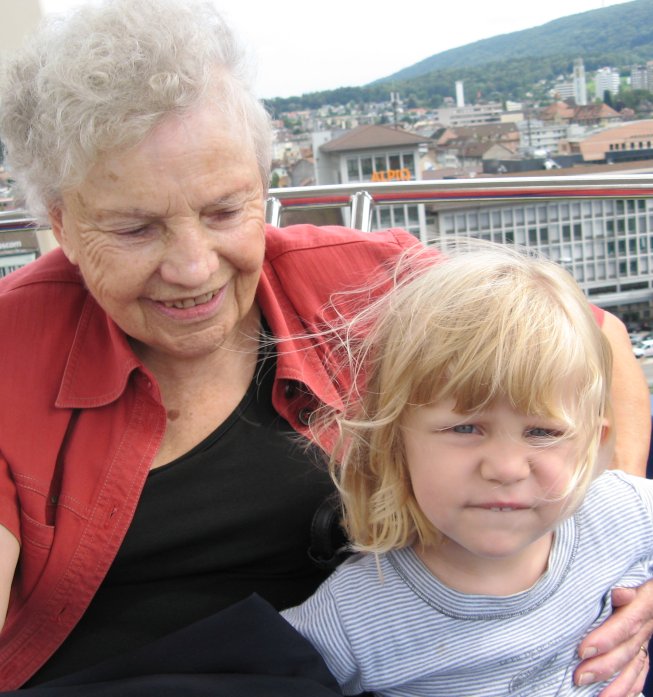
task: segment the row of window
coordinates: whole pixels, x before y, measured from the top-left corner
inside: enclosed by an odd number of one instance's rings
[[[415,157],[413,153],[403,153],[388,154],[387,153],[367,156],[350,157],[346,159],[347,173],[347,181],[352,182],[371,181],[375,179],[375,175],[382,175],[389,172],[406,172],[402,179],[415,179],[416,175],[415,162]]]
[[[538,206],[506,207],[499,207],[492,209],[471,210],[455,214],[457,227],[472,230],[496,228],[516,225],[589,219],[606,218],[606,223],[613,224],[605,226],[607,231],[612,231],[615,219],[619,222],[619,216],[629,216],[637,213],[641,215],[648,212],[652,228],[653,228],[653,201],[646,199],[613,200],[606,199],[543,204]],[[616,227],[626,229],[623,217]]]
[[[650,149],[652,145],[651,139],[646,141],[640,141],[637,143],[634,141],[632,141],[628,144],[624,142],[620,143],[609,143],[609,151],[625,150],[629,148],[629,149],[633,150],[637,148],[640,149]]]

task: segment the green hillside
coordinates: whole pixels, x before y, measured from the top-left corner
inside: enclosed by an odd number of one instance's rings
[[[609,54],[619,55],[622,63],[631,63],[653,59],[653,0],[636,0],[629,2],[565,17],[534,28],[494,37],[442,52],[379,81],[411,79],[431,72],[452,68],[476,67],[495,62],[548,56],[565,57],[570,61],[579,56]]]
[[[479,94],[485,99],[520,100],[527,96],[542,97],[552,82],[559,76],[571,74],[574,59],[582,57],[588,73],[606,65],[619,68],[625,76],[632,64],[653,60],[653,0],[635,0],[629,2],[562,18],[531,29],[497,36],[436,54],[416,64],[367,85],[312,93],[296,97],[267,100],[267,104],[273,113],[355,102],[387,101],[390,90],[399,91],[404,102],[411,106],[437,107],[445,97],[454,97],[456,80],[465,80],[465,92],[471,100]]]

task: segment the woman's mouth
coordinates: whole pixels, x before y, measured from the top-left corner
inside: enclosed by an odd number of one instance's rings
[[[194,297],[181,299],[173,301],[162,301],[166,308],[186,309],[207,303],[213,298],[216,293],[213,291]]]
[[[169,318],[178,321],[193,321],[209,319],[219,312],[227,293],[228,283],[221,287],[221,288],[195,296],[168,300],[162,300],[153,302],[158,311]]]

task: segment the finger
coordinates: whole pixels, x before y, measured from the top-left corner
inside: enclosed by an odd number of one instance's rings
[[[614,665],[615,672],[619,670],[635,656],[642,644],[648,645],[648,640],[653,632],[653,582],[649,581],[638,589],[629,589],[621,588],[613,590],[612,597],[615,604],[615,613],[600,626],[588,634],[579,645],[579,656],[584,659],[605,654],[619,648],[620,644],[628,643],[628,650],[620,654],[623,663]]]
[[[619,644],[606,653],[584,661],[577,667],[574,673],[574,678],[577,684],[582,685],[611,680],[616,676],[619,676],[619,685],[632,684],[638,679],[644,663],[649,664],[642,648],[648,645],[648,636],[645,632],[640,631],[626,641]],[[622,693],[626,695],[631,694],[632,690]],[[614,694],[621,694],[619,691]]]
[[[647,673],[648,673],[649,663],[648,653],[644,652],[643,647],[640,647],[638,654],[610,684],[599,693],[599,697],[628,697],[635,694],[640,694],[643,690]]]
[[[623,606],[635,599],[637,592],[635,588],[613,588],[611,595],[611,603],[614,608]]]

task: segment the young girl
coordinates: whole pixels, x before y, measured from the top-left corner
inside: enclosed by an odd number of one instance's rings
[[[345,562],[305,604],[282,613],[321,653],[346,694],[474,696],[595,695],[606,685],[577,687],[572,684],[579,640],[611,612],[610,591],[615,585],[637,585],[653,574],[653,482],[612,471],[600,474],[610,459],[609,403],[610,352],[582,292],[568,274],[554,263],[489,244],[479,249],[455,253],[442,262],[429,264],[347,325],[347,347],[359,384],[338,422],[341,432],[330,467],[342,495],[345,525],[354,549],[362,553]]]

